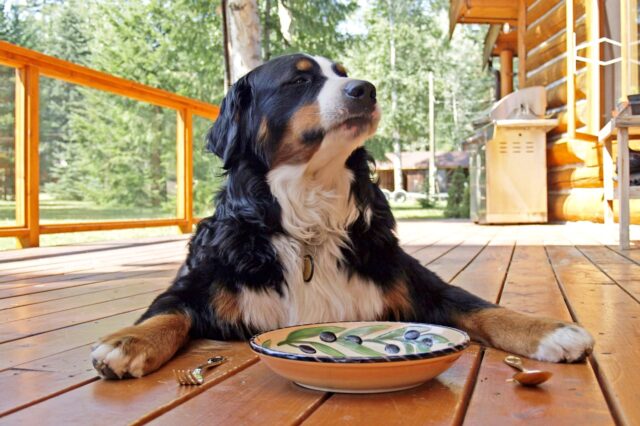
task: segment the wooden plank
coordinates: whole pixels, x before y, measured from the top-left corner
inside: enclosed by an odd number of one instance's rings
[[[335,394],[310,415],[304,424],[309,426],[322,425],[376,425],[382,422],[386,425],[440,424],[445,425],[461,423],[466,403],[465,396],[470,391],[480,358],[478,345],[472,345],[451,368],[436,378],[415,389],[397,392],[365,395],[345,394]]]
[[[151,265],[134,265],[126,267],[115,268],[111,271],[94,273],[87,273],[47,276],[37,279],[27,280],[32,283],[10,288],[2,289],[0,285],[0,299],[3,299],[42,293],[65,288],[78,287],[94,283],[135,277],[158,272],[175,271],[179,268],[180,262],[175,259],[168,259],[174,261],[163,264],[155,263]],[[158,259],[158,261],[163,261],[163,259]]]
[[[526,388],[505,382],[515,371],[502,362],[507,353],[494,349],[487,349],[483,358],[475,388],[463,423],[470,425],[484,424],[488,418],[494,424],[549,424],[615,424],[611,416],[593,370],[588,363],[574,364],[555,364],[526,360],[526,368],[547,370],[555,373],[550,381],[537,389]],[[503,306],[523,312],[572,321],[542,246],[528,246],[520,240],[515,250],[500,302]]]
[[[433,272],[439,276],[445,281],[450,281],[472,261],[486,246],[490,240],[490,236],[474,236],[464,241],[464,242],[433,262],[428,264],[428,268]]]
[[[159,370],[140,379],[116,381],[108,380],[99,380],[77,388],[5,417],[5,421],[12,424],[38,424],[45,418],[55,418],[60,424],[71,425],[86,425],[89,419],[99,419],[100,424],[129,424],[149,420],[170,409],[212,388],[216,388],[220,382],[236,374],[257,361],[257,357],[251,352],[246,343],[238,342],[227,343],[210,341],[202,341],[201,346],[197,346],[183,352]],[[172,370],[190,368],[202,362],[212,355],[221,355],[227,357],[228,361],[207,374],[205,383],[200,386],[181,386],[176,383]],[[211,404],[211,399],[207,399],[208,403],[215,406],[219,403]],[[233,394],[238,398],[242,396]]]
[[[640,369],[628,367],[634,365],[640,357],[640,340],[637,335],[640,328],[640,305],[597,268],[574,247],[547,247],[548,255],[574,315],[585,327],[591,331],[596,339],[596,344],[593,355],[596,368],[599,373],[600,381],[606,391],[615,415],[622,424],[638,424],[640,420],[640,407],[637,403],[636,388],[640,380]]]
[[[214,425],[245,424],[297,424],[326,399],[328,394],[303,388],[275,374],[262,362],[250,367],[150,422],[154,425],[199,425],[203,424]]]
[[[0,325],[0,343],[15,341],[47,332],[66,328],[74,325],[86,323],[114,315],[147,308],[160,292],[160,290],[150,292],[129,297],[87,306],[80,307],[6,323]]]
[[[136,246],[97,252],[76,254],[64,256],[4,263],[0,265],[0,272],[2,272],[2,282],[12,281],[11,277],[17,275],[23,278],[32,273],[36,276],[40,276],[44,273],[51,272],[52,274],[80,270],[77,268],[90,268],[96,265],[112,265],[129,264],[133,261],[147,258],[152,259],[163,253],[186,253],[186,243],[181,241],[176,243],[171,242],[149,246]]]
[[[13,311],[12,315],[16,315],[21,318],[22,313],[21,309],[29,306],[29,312],[42,312],[43,309],[49,309],[46,305],[58,301],[72,300],[72,303],[78,303],[77,300],[94,293],[110,292],[120,291],[120,289],[131,286],[136,287],[151,283],[161,285],[168,286],[175,275],[175,271],[173,268],[153,272],[149,272],[137,273],[132,277],[108,280],[102,281],[98,280],[92,283],[77,286],[7,298],[0,299],[0,319],[8,312]]]
[[[170,274],[165,274],[164,280],[160,279],[156,276],[151,278],[139,279],[126,284],[116,281],[107,286],[102,285],[107,289],[101,290],[78,295],[74,297],[59,298],[41,303],[28,305],[9,309],[0,310],[0,324],[32,318],[87,306],[91,306],[111,301],[120,300],[141,294],[159,291],[165,289],[170,285]],[[97,309],[102,306],[96,306]]]
[[[110,241],[92,242],[55,246],[42,247],[19,250],[10,250],[0,252],[0,269],[5,263],[28,261],[36,259],[41,259],[41,260],[68,255],[80,253],[92,253],[106,250],[117,249],[136,246],[140,247],[167,242],[175,241],[186,240],[187,236],[176,235],[168,236],[144,238],[138,239],[134,241],[130,240],[120,240]]]
[[[144,310],[138,310],[87,323],[80,324],[70,327],[34,336],[0,345],[0,371],[21,364],[46,357],[77,347],[93,343],[101,336],[130,324],[139,318]]]
[[[593,245],[589,246],[581,246],[577,247],[581,253],[593,263],[598,268],[612,280],[616,282],[620,287],[636,299],[636,301],[640,301],[640,265],[634,262],[614,251],[598,245]]]
[[[216,119],[219,112],[219,107],[200,101],[182,96],[163,90],[155,88],[97,71],[8,43],[0,40],[0,63],[7,63],[11,66],[22,65],[30,65],[39,69],[42,75],[120,95],[161,106],[176,109],[189,108],[197,114],[210,119]]]
[[[98,379],[97,375],[89,360],[90,345],[86,345],[14,367],[0,372],[0,418],[12,412],[53,396]]]

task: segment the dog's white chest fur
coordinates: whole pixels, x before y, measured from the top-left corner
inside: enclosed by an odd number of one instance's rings
[[[349,320],[374,320],[383,312],[383,296],[381,290],[373,283],[355,274],[350,276],[345,269],[339,266],[342,260],[342,248],[348,244],[347,226],[357,219],[359,213],[353,201],[349,196],[349,190],[353,177],[352,172],[344,168],[339,171],[344,176],[336,176],[331,191],[305,177],[303,166],[282,166],[268,173],[268,182],[282,209],[282,223],[286,234],[275,236],[272,241],[285,272],[286,285],[282,296],[273,291],[254,291],[245,289],[241,292],[239,300],[244,322],[259,329],[271,329],[284,326],[306,323]],[[306,284],[303,279],[304,255],[312,255],[314,262],[314,272],[312,280]]]

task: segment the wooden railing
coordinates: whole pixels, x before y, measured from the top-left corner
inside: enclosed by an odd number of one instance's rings
[[[193,163],[192,159],[193,141],[192,119],[194,114],[214,121],[220,112],[217,106],[100,72],[8,43],[0,41],[0,64],[15,68],[16,75],[15,118],[15,171],[16,193],[16,225],[11,227],[0,227],[0,237],[15,237],[20,247],[38,247],[40,234],[168,226],[178,226],[182,232],[191,232],[194,221],[193,212]],[[41,224],[39,213],[39,76],[44,76],[91,88],[175,110],[177,119],[176,145],[177,205],[175,218],[159,219]]]

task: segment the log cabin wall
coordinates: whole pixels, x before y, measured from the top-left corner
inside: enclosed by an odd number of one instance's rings
[[[527,52],[524,64],[525,76],[520,82],[523,87],[540,85],[546,87],[548,107],[547,114],[559,119],[559,125],[548,134],[547,155],[549,220],[554,221],[567,221],[586,220],[603,222],[603,187],[600,148],[597,141],[597,134],[604,124],[605,117],[603,77],[600,66],[574,60],[571,37],[571,30],[576,34],[575,44],[596,40],[605,34],[605,8],[600,0],[525,0],[526,9],[524,16],[522,51]],[[597,61],[601,59],[602,46],[580,49],[579,55]],[[632,222],[640,224],[640,202],[632,199],[631,210]],[[572,7],[573,26],[567,20],[567,7]],[[569,66],[575,62],[574,76],[572,80]]]

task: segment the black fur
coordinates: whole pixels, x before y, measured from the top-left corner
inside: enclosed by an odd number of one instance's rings
[[[266,181],[272,158],[289,120],[300,107],[314,100],[324,82],[317,68],[304,72],[296,71],[292,64],[303,56],[293,55],[271,61],[239,80],[231,89],[221,106],[220,116],[208,135],[208,149],[223,159],[227,182],[216,197],[216,213],[200,223],[191,242],[185,265],[169,289],[158,297],[139,321],[161,313],[186,312],[192,320],[191,336],[219,339],[243,339],[258,331],[249,329],[243,325],[223,322],[214,311],[211,301],[220,287],[234,295],[243,287],[259,290],[272,289],[281,294],[285,286],[283,268],[270,241],[273,236],[284,232],[280,222],[281,210]],[[380,189],[371,179],[371,158],[364,148],[358,148],[348,159],[345,166],[352,170],[355,177],[351,190],[361,215],[349,229],[351,247],[343,249],[344,261],[340,266],[352,274],[359,274],[387,291],[399,281],[407,283],[414,311],[394,320],[408,320],[451,325],[456,314],[494,306],[463,290],[446,283],[402,250],[393,231],[396,225],[388,204]],[[262,120],[268,124],[268,140],[258,144],[256,140]],[[324,136],[320,133],[308,136],[313,141]],[[372,215],[369,223],[364,219],[368,211]]]

